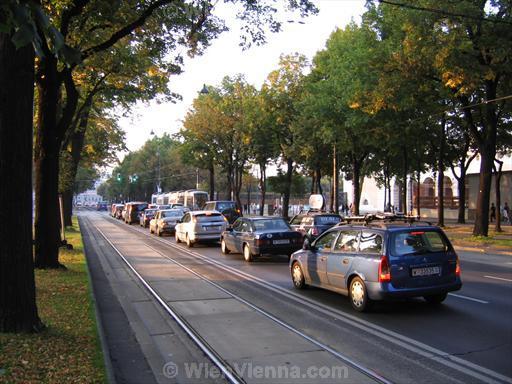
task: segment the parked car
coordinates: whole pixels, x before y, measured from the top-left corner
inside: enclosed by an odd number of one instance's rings
[[[155,208],[148,208],[144,210],[140,216],[139,225],[145,228],[149,227],[150,220],[154,218],[157,211],[157,209]]]
[[[185,213],[183,217],[178,223],[175,228],[175,238],[177,243],[186,242],[188,247],[192,247],[195,243],[204,242],[217,242],[220,240],[221,234],[226,228],[227,224],[227,220],[220,212],[213,210],[208,211],[190,211]]]
[[[150,220],[149,225],[150,233],[154,233],[161,237],[165,233],[172,233],[175,231],[175,227],[178,221],[183,217],[184,213],[183,209],[175,208],[177,209],[159,210],[157,211],[153,219]]]
[[[97,211],[107,211],[108,209],[108,203],[106,202],[99,202],[96,207]]]
[[[290,261],[290,267],[293,284],[298,289],[311,285],[334,291],[349,296],[352,307],[358,311],[368,310],[374,301],[397,298],[422,297],[429,303],[438,304],[445,300],[448,292],[459,290],[462,286],[458,257],[447,237],[439,227],[427,224],[398,222],[389,222],[337,226],[327,231],[311,243],[305,241],[304,249],[293,254]]]
[[[135,222],[140,222],[140,216],[144,210],[148,207],[148,203],[142,202],[130,202],[125,205],[126,212],[124,218],[125,223],[130,224],[134,223]]]
[[[113,208],[112,209],[112,216],[117,219],[122,219],[122,213],[124,209],[124,204],[114,204]]]
[[[227,200],[223,200],[221,201],[208,201],[203,208],[203,210],[215,210],[223,214],[227,219],[230,224],[233,224],[239,217],[243,216],[240,210],[236,206],[236,202]]]
[[[339,215],[334,213],[328,213],[320,211],[309,211],[304,213],[300,213],[296,215],[290,220],[290,224],[293,229],[299,232],[310,241],[312,241],[317,237],[328,229],[341,222],[343,218]]]
[[[221,236],[221,251],[225,254],[232,252],[238,252],[243,254],[245,261],[250,262],[261,254],[282,254],[289,255],[302,248],[302,235],[298,232],[293,230],[283,218],[277,217],[256,217],[240,218],[234,223],[232,227],[226,229]]]

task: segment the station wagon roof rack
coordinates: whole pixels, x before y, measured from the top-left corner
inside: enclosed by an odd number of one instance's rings
[[[345,217],[343,221],[338,224],[339,225],[353,224],[374,225],[396,223],[400,222],[404,223],[408,223],[410,226],[414,223],[424,223],[428,225],[432,225],[432,222],[424,220],[420,220],[420,216],[415,216],[402,214],[384,213],[374,213],[365,215]]]

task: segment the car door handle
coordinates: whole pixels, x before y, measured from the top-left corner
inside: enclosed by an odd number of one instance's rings
[[[342,262],[344,264],[348,264],[349,263],[349,259],[343,259]]]

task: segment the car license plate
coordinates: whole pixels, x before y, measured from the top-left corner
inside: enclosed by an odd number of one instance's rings
[[[414,277],[423,276],[440,275],[441,271],[441,269],[438,265],[434,267],[414,268],[412,270],[412,276]]]
[[[220,227],[218,226],[203,226],[203,230],[208,231],[219,231],[220,229]]]
[[[284,239],[282,240],[275,240],[274,239],[273,244],[289,244],[290,241],[288,239]]]

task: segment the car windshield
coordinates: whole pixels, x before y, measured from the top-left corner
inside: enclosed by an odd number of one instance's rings
[[[200,223],[215,221],[224,221],[224,219],[222,215],[217,213],[208,213],[206,214],[197,214],[195,217],[197,222],[202,222]]]
[[[181,217],[183,214],[184,213],[180,210],[168,210],[166,211],[162,211],[161,216],[162,218],[175,217]]]
[[[287,223],[282,219],[264,219],[260,220],[255,220],[253,223],[254,227],[256,231],[277,230],[282,230],[286,231],[291,229],[288,223]]]
[[[397,256],[414,255],[438,252],[446,252],[449,248],[448,244],[444,236],[440,232],[431,230],[429,231],[414,229],[404,232],[395,233],[391,240],[392,254]]]
[[[314,217],[315,224],[320,225],[333,225],[338,223],[341,221],[341,217],[337,215],[319,215]]]

